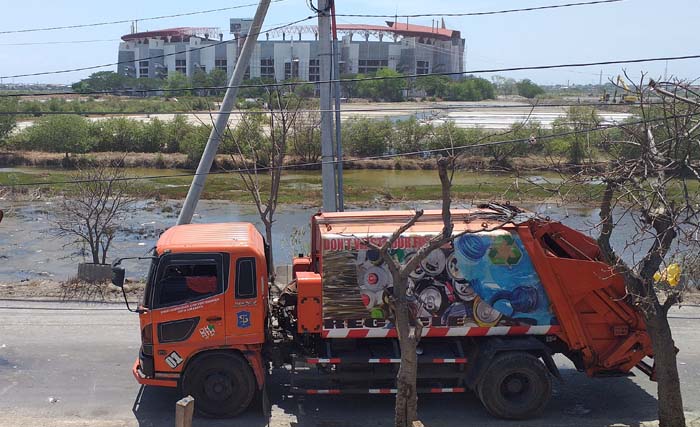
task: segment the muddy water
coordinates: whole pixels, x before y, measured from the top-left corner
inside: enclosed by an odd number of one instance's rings
[[[43,278],[66,279],[75,275],[77,270],[76,263],[85,260],[87,255],[83,248],[72,244],[70,239],[55,234],[55,201],[8,202],[0,200],[0,207],[7,213],[0,226],[0,282],[18,281]],[[175,201],[157,202],[144,200],[123,222],[108,258],[143,255],[154,246],[159,235],[175,223],[180,204]],[[317,208],[286,205],[279,207],[277,221],[274,226],[274,255],[276,265],[289,263],[294,253],[308,250],[309,235],[308,230],[309,218],[316,212]],[[240,205],[225,201],[204,200],[200,202],[194,221],[203,223],[237,221],[252,222],[262,231],[262,225],[253,207]],[[523,206],[529,209],[557,220],[582,231],[591,232],[598,218],[598,210],[580,207],[563,208],[555,205],[543,204]],[[373,207],[377,209],[438,208],[437,204],[415,202],[410,204]],[[145,276],[146,264],[129,263],[127,276],[137,278]],[[631,220],[622,225],[625,229],[614,244],[621,248],[625,246],[625,238],[635,231]],[[628,259],[632,258],[632,252],[626,252]]]

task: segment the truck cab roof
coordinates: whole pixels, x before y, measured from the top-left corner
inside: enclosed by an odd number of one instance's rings
[[[163,233],[157,244],[157,251],[160,256],[166,251],[175,252],[248,252],[252,249],[264,257],[264,243],[261,235],[251,223],[231,222],[229,223],[192,224],[174,226]]]

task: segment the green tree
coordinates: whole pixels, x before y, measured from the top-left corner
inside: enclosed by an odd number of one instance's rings
[[[348,73],[340,75],[340,79],[344,81],[340,82],[341,90],[342,95],[348,98],[353,98],[358,97],[357,84],[358,83],[355,79],[364,77],[363,75]]]
[[[381,79],[376,79],[368,78],[357,82],[357,90],[358,96],[371,99],[375,101],[387,101],[394,102],[403,100],[403,90],[406,86],[406,80],[401,78],[395,78],[402,76],[402,74],[389,68],[383,68],[378,70],[375,76]]]
[[[392,133],[392,125],[390,121],[386,119],[382,120],[375,120],[367,118],[363,118],[353,117],[345,122],[342,131],[342,140],[349,153],[355,156],[374,156],[384,154],[388,151],[389,143]]]
[[[200,160],[207,142],[209,136],[211,132],[211,127],[207,125],[200,125],[192,128],[192,130],[186,134],[184,138],[180,143],[180,151],[187,155],[188,162],[190,167],[196,167]]]
[[[254,152],[260,151],[260,153],[270,150],[265,148],[269,141],[265,134],[264,126],[266,121],[265,116],[258,111],[251,111],[241,115],[238,123],[221,142],[221,152],[233,155],[242,155],[247,158],[257,157]],[[258,153],[259,157],[266,157]]]
[[[169,92],[168,95],[176,95],[183,94],[186,92],[180,90],[189,87],[189,81],[186,75],[182,73],[178,72],[170,72],[166,80],[165,87]]]
[[[144,151],[142,141],[143,129],[144,125],[137,121],[122,117],[101,120],[92,124],[94,140],[93,151],[106,152],[110,151],[121,152],[140,152]]]
[[[416,88],[425,91],[426,95],[442,98],[446,97],[448,93],[451,80],[446,76],[425,76],[416,78]]]
[[[292,132],[290,136],[291,148],[292,154],[305,163],[317,162],[321,156],[320,118],[320,113],[316,112],[309,112],[307,113],[299,113],[292,127]]]
[[[137,79],[132,79],[131,83],[134,90],[151,91],[162,89],[165,85],[165,81],[161,79],[149,78],[142,77]],[[149,92],[145,92],[139,93],[137,92],[138,95],[147,95]]]
[[[18,111],[18,103],[15,99],[5,98],[0,98],[0,148],[7,143],[7,139],[16,126],[16,116],[13,114],[6,114],[13,112]]]
[[[178,114],[170,121],[166,123],[165,128],[166,128],[165,135],[165,142],[162,148],[163,152],[172,153],[180,152],[180,142],[184,140],[189,133],[193,131],[194,126],[190,124],[185,116]]]
[[[57,152],[65,153],[67,160],[70,154],[81,153],[88,151],[91,147],[91,142],[89,129],[90,125],[89,121],[83,117],[71,115],[52,115],[37,120],[33,126],[27,128],[25,137],[30,149],[42,151]]]
[[[572,106],[567,111],[566,116],[556,119],[553,124],[553,133],[560,133],[575,132],[573,134],[561,137],[551,142],[555,146],[550,148],[553,151],[567,154],[569,163],[578,165],[583,163],[587,157],[592,158],[594,147],[598,146],[602,136],[600,131],[587,131],[600,125],[601,120],[596,111],[595,108],[583,106]]]
[[[73,84],[72,87],[74,91],[81,93],[85,92],[122,90],[131,86],[131,78],[111,71],[100,71],[92,74],[87,78]]]
[[[480,101],[486,99],[493,99],[495,96],[495,91],[493,85],[485,79],[469,76],[469,77],[450,83],[448,87],[448,93],[446,98],[449,100],[462,101]]]
[[[429,136],[432,134],[432,125],[421,123],[413,116],[406,120],[398,121],[394,126],[394,130],[391,137],[391,146],[399,153],[405,153],[421,151],[427,149]]]
[[[228,77],[226,71],[216,68],[209,73],[209,82],[211,87],[223,87],[227,86],[228,82]],[[220,94],[225,92],[225,89],[214,89],[212,92],[216,94]]]
[[[453,120],[449,120],[440,125],[433,127],[431,136],[429,140],[429,149],[433,150],[448,149],[466,145],[479,139],[483,136],[483,131],[478,128],[468,129],[458,128]],[[434,153],[438,155],[447,154],[447,151]]]
[[[539,86],[528,79],[524,79],[516,84],[517,90],[519,95],[529,99],[535,98],[537,96],[545,93],[545,91]]]
[[[244,86],[239,89],[238,98],[244,99],[251,98],[255,99],[267,97],[268,91],[264,85],[271,85],[275,83],[272,79],[264,78],[254,78],[252,79],[244,80],[242,85]],[[251,87],[245,87],[247,86],[253,86]]]
[[[513,157],[521,157],[533,152],[538,147],[532,144],[536,143],[538,137],[543,136],[545,132],[540,123],[535,121],[531,121],[526,123],[514,123],[511,127],[510,131],[507,135],[507,139],[529,140],[526,142],[519,142],[488,146],[485,150],[486,154],[493,158],[493,165],[507,169],[512,167],[511,162]],[[502,135],[494,135],[492,140],[500,140],[504,139]]]
[[[211,86],[211,81],[208,74],[204,71],[198,68],[193,74],[191,78],[191,86],[199,88],[207,88]],[[195,92],[200,96],[204,96],[209,93],[209,89],[199,89]]]
[[[143,125],[141,136],[141,143],[140,150],[144,152],[161,152],[167,143],[167,124],[155,117],[152,121]]]
[[[498,93],[505,96],[509,96],[515,94],[517,90],[516,83],[515,79],[508,78],[498,75],[491,77],[491,80],[495,88]]]

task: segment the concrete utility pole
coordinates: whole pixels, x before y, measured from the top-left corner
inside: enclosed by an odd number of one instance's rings
[[[343,155],[341,133],[341,123],[340,102],[341,94],[339,78],[340,78],[340,59],[341,55],[339,42],[337,36],[337,31],[335,5],[334,1],[331,8],[333,15],[332,23],[333,43],[333,77],[334,81],[333,91],[335,110],[335,133],[336,157],[337,161],[336,166],[337,200],[337,211],[344,212],[344,195],[343,172]]]
[[[331,83],[320,83],[320,90],[322,165],[322,192],[323,210],[328,213],[337,211],[336,185],[335,174],[333,136],[333,117],[331,107]],[[331,25],[329,0],[318,0],[318,21],[320,68],[320,81],[328,81],[332,79],[331,68]]]
[[[194,177],[176,224],[187,224],[191,222],[196,206],[201,196],[204,186],[217,152],[221,137],[225,130],[237,97],[238,87],[242,81],[254,49],[271,0],[260,0],[257,10],[247,37],[246,37],[240,54],[216,119]]]

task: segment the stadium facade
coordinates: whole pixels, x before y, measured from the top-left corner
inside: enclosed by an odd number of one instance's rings
[[[385,67],[407,74],[422,74],[444,72],[464,72],[465,39],[461,38],[460,32],[446,28],[444,21],[434,20],[431,26],[386,21],[386,25],[338,24],[337,29],[339,38],[340,64],[341,74],[371,74]],[[229,77],[232,73],[245,35],[249,31],[251,20],[233,18],[230,28],[233,39],[225,40],[219,28],[205,28],[183,27],[144,32],[133,32],[122,37],[118,57],[118,73],[133,77],[165,78],[169,73],[179,72],[191,77],[197,70],[208,72],[214,69],[225,70]],[[246,74],[250,78],[264,78],[281,81],[293,78],[311,82],[321,80],[317,26],[294,26],[261,34]]]

